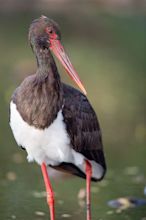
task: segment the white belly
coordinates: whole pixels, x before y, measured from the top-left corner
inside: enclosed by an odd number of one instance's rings
[[[85,172],[84,161],[86,158],[81,154],[73,150],[70,145],[70,141],[68,135],[66,131],[65,126],[63,119],[62,111],[59,111],[57,117],[54,121],[47,129],[41,130],[29,125],[23,120],[21,116],[17,110],[16,106],[12,101],[10,104],[10,125],[14,135],[17,144],[25,148],[27,152],[28,156],[27,157],[30,162],[35,160],[40,166],[44,162],[49,165],[57,165],[63,162],[67,162],[75,164],[78,168]],[[97,163],[93,161],[90,161],[92,165],[92,176],[96,178],[100,178],[103,172],[103,168]]]
[[[57,165],[61,162],[69,162],[73,159],[72,156],[69,138],[66,131],[64,122],[63,121],[62,111],[59,111],[57,117],[51,125],[47,128],[43,130],[37,129],[34,127],[29,125],[24,121],[19,113],[16,108],[15,104],[11,102],[10,107],[11,112],[10,119],[10,125],[17,143],[21,146],[25,148],[28,154],[28,160],[31,161],[35,160],[37,163],[42,164],[42,162],[45,162],[52,165]]]

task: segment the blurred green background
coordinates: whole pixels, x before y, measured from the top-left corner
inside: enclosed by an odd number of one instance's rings
[[[63,0],[49,1],[41,0],[21,1],[15,0],[7,1],[1,0],[0,3],[0,220],[15,219],[23,220],[28,219],[45,220],[49,219],[49,215],[44,193],[44,185],[41,174],[40,167],[34,163],[28,164],[25,151],[20,150],[17,146],[12,135],[9,125],[9,104],[11,95],[20,82],[29,74],[35,72],[36,68],[36,63],[27,39],[28,29],[32,20],[43,14],[55,20],[60,25],[62,33],[62,41],[87,90],[89,99],[98,115],[103,134],[103,138],[108,170],[105,180],[100,183],[92,183],[92,214],[93,220],[146,220],[146,206],[141,206],[134,208],[128,208],[124,210],[118,209],[113,209],[107,205],[108,201],[116,198],[132,196],[138,198],[145,198],[144,192],[144,188],[146,184],[146,113],[146,63],[145,59],[146,55],[146,6],[145,1],[132,0],[130,1],[107,0],[101,1],[79,1]],[[50,173],[54,177],[52,181],[55,192],[56,200],[56,219],[85,219],[85,201],[80,194],[84,194],[85,181],[76,177],[59,176],[59,174]],[[57,63],[63,81],[71,83],[61,66]]]

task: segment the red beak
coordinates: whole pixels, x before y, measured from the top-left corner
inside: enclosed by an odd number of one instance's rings
[[[51,44],[50,48],[62,64],[71,78],[74,80],[83,93],[86,95],[87,93],[79,77],[67,55],[65,52],[65,51],[59,40],[54,39],[50,39],[50,42]]]

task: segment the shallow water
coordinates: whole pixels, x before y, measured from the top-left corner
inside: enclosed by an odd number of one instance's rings
[[[23,152],[18,153],[16,150],[16,153],[12,154],[9,163],[4,163],[1,171],[0,194],[1,194],[0,201],[0,219],[49,219],[49,214],[44,191],[44,185],[39,167],[34,164],[28,164],[25,160]],[[133,208],[127,208],[124,210],[115,209],[108,206],[107,202],[112,199],[128,196],[140,198],[145,198],[143,190],[144,190],[145,180],[145,168],[141,166],[131,167],[126,167],[121,168],[117,163],[116,170],[109,167],[106,177],[101,183],[93,183],[91,188],[92,194],[92,215],[93,219],[139,219],[143,219],[146,215],[146,205]],[[84,195],[85,185],[85,181],[75,177],[75,178],[67,176],[63,177],[58,176],[52,179],[52,183],[55,193],[56,220],[65,218],[74,219],[85,219],[85,199]],[[82,190],[82,192],[79,197],[79,191]],[[119,159],[119,165],[121,162]]]

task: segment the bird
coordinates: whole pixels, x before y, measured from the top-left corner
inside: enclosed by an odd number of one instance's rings
[[[27,160],[30,162],[34,161],[41,166],[42,173],[46,190],[47,200],[48,206],[50,210],[50,216],[51,220],[55,220],[55,211],[54,194],[49,175],[48,167],[86,179],[86,188],[87,220],[91,220],[90,189],[91,181],[98,181],[102,180],[106,172],[106,165],[103,146],[101,130],[96,114],[87,97],[86,90],[70,60],[61,42],[61,34],[59,26],[55,21],[43,15],[31,22],[28,35],[31,48],[36,58],[37,65],[37,69],[35,73],[27,76],[21,84],[17,87],[12,95],[10,102],[10,125],[12,132],[17,144],[27,152]],[[62,82],[55,62],[54,56],[56,56],[63,66],[70,77],[76,83],[80,90],[73,87]]]

